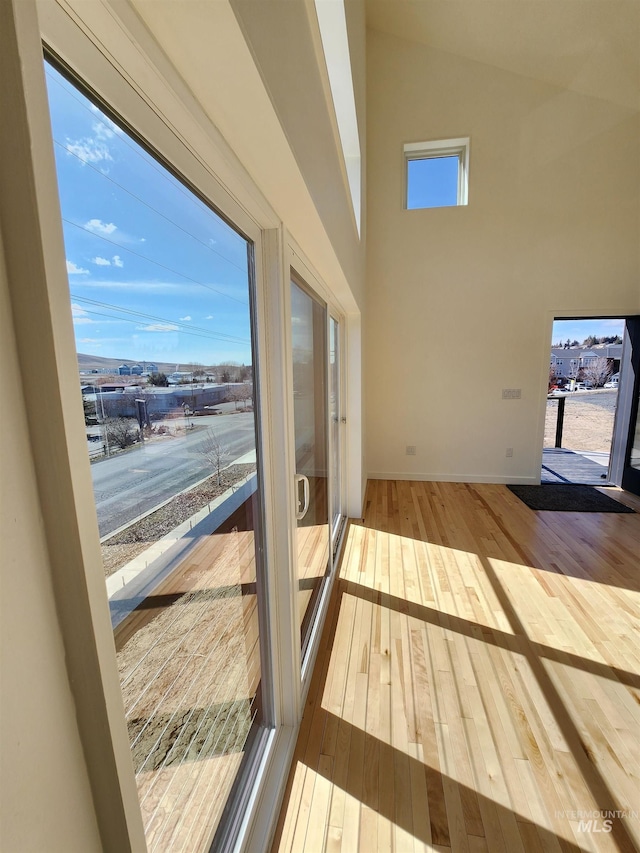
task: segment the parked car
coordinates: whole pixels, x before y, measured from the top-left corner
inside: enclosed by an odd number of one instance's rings
[[[604,384],[604,388],[609,389],[613,388],[617,389],[619,385],[619,373],[617,373],[612,375],[608,381]]]

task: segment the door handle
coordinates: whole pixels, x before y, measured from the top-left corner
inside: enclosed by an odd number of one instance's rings
[[[297,520],[302,520],[305,516],[309,508],[310,490],[308,478],[302,474],[296,474],[294,477],[296,493],[297,508],[295,516]],[[300,506],[299,487],[301,481],[303,484],[303,498],[302,507]]]

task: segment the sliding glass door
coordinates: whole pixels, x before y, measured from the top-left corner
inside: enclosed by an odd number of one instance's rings
[[[330,316],[329,323],[329,398],[330,432],[330,481],[332,554],[335,555],[339,545],[344,519],[342,496],[342,427],[346,420],[342,413],[342,359],[341,330],[340,323],[334,316]]]
[[[630,390],[632,384],[631,401],[629,408],[629,421],[622,477],[622,488],[640,496],[640,316],[627,319],[627,332],[631,349],[627,372],[627,380]]]
[[[328,576],[330,545],[329,520],[327,382],[327,308],[300,282],[291,280],[291,305],[295,462],[297,563],[298,569],[298,607],[303,653],[306,649],[324,582]]]
[[[149,851],[209,850],[215,832],[221,833],[268,734],[270,662],[265,652],[265,567],[261,564],[263,503],[258,437],[259,407],[253,405],[256,356],[254,321],[254,241],[231,225],[110,114],[91,101],[83,89],[49,63],[46,69],[71,299],[68,311],[75,330],[79,380],[83,394],[87,454],[90,458],[103,561],[94,571],[103,573],[109,602],[120,681],[141,812]]]

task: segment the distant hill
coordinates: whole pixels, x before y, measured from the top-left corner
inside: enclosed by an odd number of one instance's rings
[[[107,370],[116,372],[118,367],[123,364],[129,365],[142,364],[143,362],[125,358],[121,359],[103,357],[91,354],[77,353],[78,366],[80,371],[101,370],[99,371]],[[159,372],[170,373],[176,370],[184,370],[186,366],[178,365],[177,368],[175,362],[170,363],[162,362],[152,362],[158,366]]]

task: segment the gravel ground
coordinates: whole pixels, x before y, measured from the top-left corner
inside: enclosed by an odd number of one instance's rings
[[[617,396],[617,390],[603,390],[576,392],[566,397],[562,447],[570,450],[600,452],[610,453]],[[544,448],[554,448],[558,406],[557,400],[552,399],[547,401]]]
[[[221,473],[221,484],[217,485],[217,477],[212,477],[195,488],[180,494],[160,509],[107,540],[101,547],[105,575],[108,576],[127,563],[153,543],[161,538],[239,481],[255,470],[255,464],[232,465]]]

